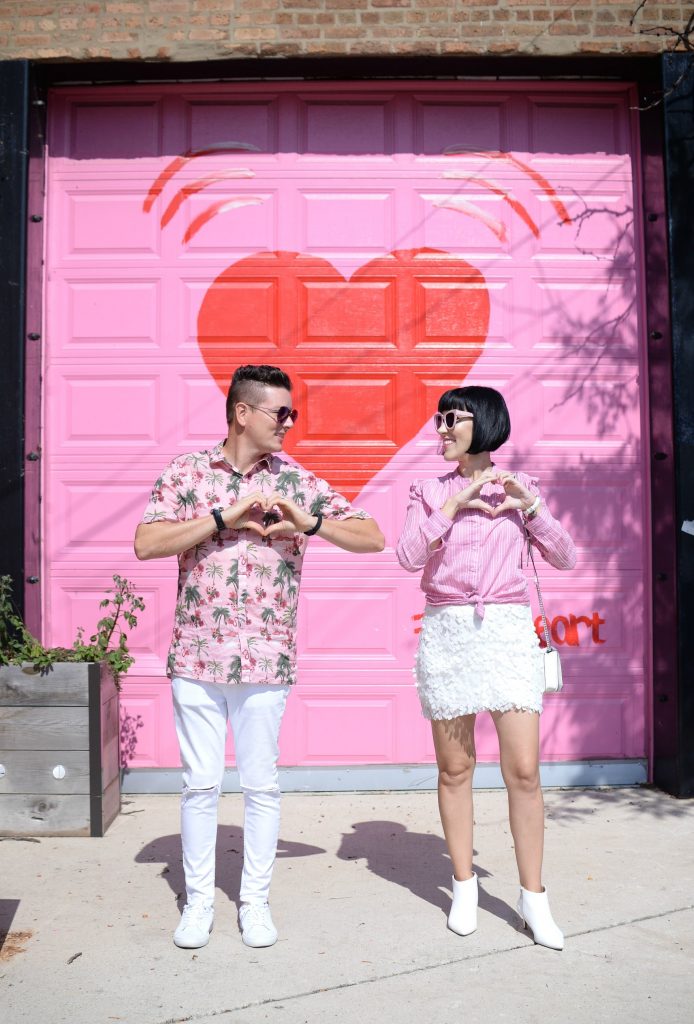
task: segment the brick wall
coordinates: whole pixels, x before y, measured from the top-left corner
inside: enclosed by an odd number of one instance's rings
[[[197,60],[226,57],[439,54],[443,55],[512,54],[541,55],[654,53],[673,46],[673,36],[659,32],[658,26],[684,26],[693,4],[647,0],[631,26],[630,21],[641,0],[395,0],[103,0],[99,2],[41,2],[37,0],[0,0],[0,58]]]

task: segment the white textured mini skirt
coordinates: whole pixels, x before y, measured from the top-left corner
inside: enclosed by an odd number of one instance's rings
[[[473,605],[427,605],[423,619],[414,672],[424,718],[432,720],[447,720],[484,711],[526,710],[541,713],[544,687],[542,656],[529,605],[511,604],[490,604],[485,606],[484,618],[479,618]]]

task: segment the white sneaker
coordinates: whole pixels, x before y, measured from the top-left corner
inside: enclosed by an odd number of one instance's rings
[[[251,947],[265,947],[273,945],[277,940],[278,934],[271,917],[270,910],[268,903],[242,904],[239,913],[239,920],[244,944]]]
[[[214,919],[214,909],[211,903],[197,902],[185,906],[178,926],[174,934],[173,942],[179,947],[196,949],[205,946],[208,942]]]

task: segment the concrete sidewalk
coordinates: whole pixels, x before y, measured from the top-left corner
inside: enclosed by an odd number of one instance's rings
[[[0,932],[10,930],[0,955],[0,1018],[4,1024],[162,1024],[181,1020],[201,1024],[340,1021],[360,1024],[466,1022],[669,1024],[694,1022],[694,801],[680,802],[649,789],[547,791],[546,878],[554,914],[568,937],[562,954],[534,946],[513,912],[518,886],[503,791],[476,792],[476,866],[483,888],[477,933],[464,939],[445,929],[451,874],[432,792],[285,796],[279,856],[273,883],[272,910],[281,938],[270,950],[244,948],[236,925],[236,904],[241,867],[241,796],[222,797],[219,832],[216,922],[209,945],[198,951],[181,951],[171,943],[178,916],[176,901],[183,888],[176,796],[130,797],[105,839],[0,840]]]

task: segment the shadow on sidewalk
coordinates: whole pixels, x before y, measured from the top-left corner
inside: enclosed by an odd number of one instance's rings
[[[217,832],[216,875],[216,887],[226,894],[231,902],[237,904],[243,863],[243,832],[240,826],[219,825]],[[135,858],[135,863],[164,863],[159,876],[165,879],[181,909],[185,901],[185,885],[182,862],[180,833],[155,838],[142,848]],[[326,852],[323,848],[303,843],[285,840],[280,837],[277,850],[277,859],[295,858],[317,855]]]
[[[0,959],[2,959],[3,949],[8,938],[11,933],[12,923],[19,907],[20,903],[19,899],[0,899]]]
[[[545,790],[546,819],[560,826],[588,820],[593,815],[597,815],[604,824],[612,823],[609,813],[619,814],[620,827],[631,819],[636,823],[643,820],[644,815],[660,820],[694,819],[694,800],[680,800],[650,785],[636,787],[592,789]]]
[[[450,911],[452,867],[443,837],[427,833],[410,832],[402,823],[391,821],[368,821],[352,824],[353,833],[344,833],[338,853],[339,858],[345,860],[365,859],[369,870],[380,877],[406,888],[414,895],[438,908],[446,915]],[[479,907],[515,927],[518,921],[516,912],[503,901],[491,895],[480,884],[479,895]],[[491,874],[476,862],[473,866],[480,882]]]

